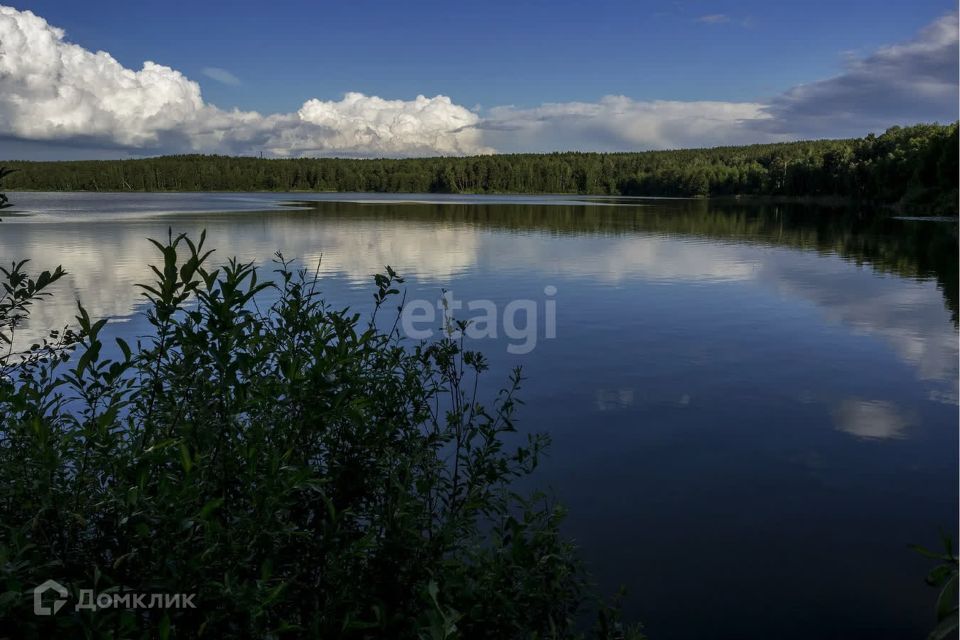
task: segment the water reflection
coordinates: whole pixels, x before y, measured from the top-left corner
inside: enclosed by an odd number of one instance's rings
[[[283,209],[284,195],[223,194],[130,196],[16,194],[14,200],[35,212],[0,222],[0,260],[30,257],[39,268],[62,264],[71,272],[54,298],[36,307],[32,334],[69,320],[79,297],[95,316],[130,318],[107,329],[126,338],[145,333],[134,283],[151,278],[145,263],[154,253],[144,238],[206,229],[221,258],[233,255],[267,264],[276,249],[321,267],[324,291],[336,305],[369,306],[371,275],[389,263],[408,278],[409,295],[435,300],[443,287],[460,299],[541,299],[546,285],[557,286],[557,336],[523,357],[509,354],[499,342],[482,346],[491,360],[491,385],[520,363],[527,373],[518,428],[550,432],[554,447],[537,476],[570,506],[569,526],[602,586],[628,585],[627,613],[645,622],[652,637],[765,637],[773,627],[782,638],[819,637],[827,626],[840,637],[876,637],[874,629],[897,629],[896,637],[918,636],[928,631],[930,594],[922,581],[924,570],[904,546],[935,537],[937,528],[957,521],[957,223],[863,218],[840,211],[696,201],[604,201],[601,206],[564,198],[419,198],[419,204],[365,194],[350,204],[325,195],[297,210]]]
[[[867,400],[851,398],[843,401],[837,409],[835,415],[836,424],[839,429],[857,437],[885,439],[904,437],[906,430],[909,426],[910,422],[893,403],[880,400]]]
[[[784,299],[816,305],[826,320],[884,339],[923,379],[949,381],[957,376],[957,335],[941,312],[944,301],[957,325],[957,223],[862,218],[838,210],[709,203],[705,201],[646,201],[644,206],[570,204],[570,199],[491,202],[474,198],[475,204],[383,201],[367,195],[362,202],[318,201],[297,203],[306,210],[255,210],[282,202],[281,195],[219,194],[154,194],[142,203],[135,194],[104,198],[95,194],[19,194],[16,200],[33,215],[8,218],[0,229],[0,255],[8,260],[29,256],[37,267],[64,264],[71,274],[59,296],[41,306],[20,340],[32,341],[48,327],[59,326],[73,318],[77,298],[96,316],[124,316],[133,312],[139,300],[134,284],[151,278],[145,262],[152,254],[145,237],[164,237],[168,228],[195,233],[205,227],[221,258],[231,255],[267,265],[277,249],[357,288],[365,287],[371,275],[389,263],[419,283],[446,286],[469,274],[495,273],[570,278],[596,286],[622,286],[637,279],[649,283],[699,283],[748,282],[777,292]],[[939,400],[957,402],[953,387],[932,390]],[[242,210],[238,213],[204,213],[223,206]]]
[[[631,388],[625,388],[623,389],[598,389],[596,393],[596,406],[598,411],[610,411],[629,407],[634,404],[635,396],[635,391]]]

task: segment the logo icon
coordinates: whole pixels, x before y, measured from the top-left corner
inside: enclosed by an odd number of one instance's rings
[[[66,602],[66,597],[68,593],[67,589],[58,583],[52,580],[48,580],[33,589],[33,607],[35,615],[41,616],[54,615],[61,609]],[[51,607],[43,605],[43,594],[51,590],[55,591],[59,597],[54,600]]]

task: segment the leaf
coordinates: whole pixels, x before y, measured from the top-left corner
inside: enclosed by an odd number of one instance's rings
[[[937,619],[942,620],[948,618],[951,613],[956,613],[958,608],[958,575],[956,571],[940,592],[936,607]]]
[[[86,368],[98,358],[100,349],[100,342],[95,342],[88,347],[81,355],[76,366],[76,374],[77,378],[81,377]]]
[[[209,501],[202,507],[198,515],[198,519],[207,519],[210,514],[217,509],[224,503],[224,499],[221,497]]]
[[[130,360],[132,353],[130,348],[127,342],[121,338],[117,337],[115,339],[119,347],[123,353],[125,360]]]
[[[181,456],[181,462],[184,469],[188,474],[191,470],[193,465],[188,448],[184,443],[180,443],[179,448]]]
[[[910,549],[923,556],[932,559],[938,559],[936,560],[944,559],[944,555],[938,552],[934,552],[920,545],[907,545]]]
[[[958,612],[954,611],[950,616],[940,622],[928,636],[928,640],[950,640],[956,637],[959,628],[958,623]]]

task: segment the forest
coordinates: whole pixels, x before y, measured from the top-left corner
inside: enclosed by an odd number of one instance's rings
[[[958,124],[893,127],[882,134],[853,139],[822,140],[698,149],[618,153],[582,153],[578,152],[394,159],[311,158],[273,159],[208,155],[181,155],[119,160],[5,163],[16,172],[6,180],[10,190],[97,191],[285,191],[485,193],[561,193],[598,195],[701,197],[705,196],[836,197],[867,204],[895,205],[903,209],[924,213],[956,214],[958,186]]]

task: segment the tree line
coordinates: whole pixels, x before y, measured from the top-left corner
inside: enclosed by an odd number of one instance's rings
[[[640,196],[711,196],[840,197],[868,203],[892,204],[944,213],[956,213],[958,178],[958,125],[926,124],[888,129],[885,133],[862,138],[628,153],[565,153],[390,159],[301,158],[295,159],[270,159],[208,155],[180,155],[124,160],[49,162],[10,162],[9,167],[20,170],[8,179],[9,188],[26,190],[153,191],[306,191],[473,193],[556,193]]]

